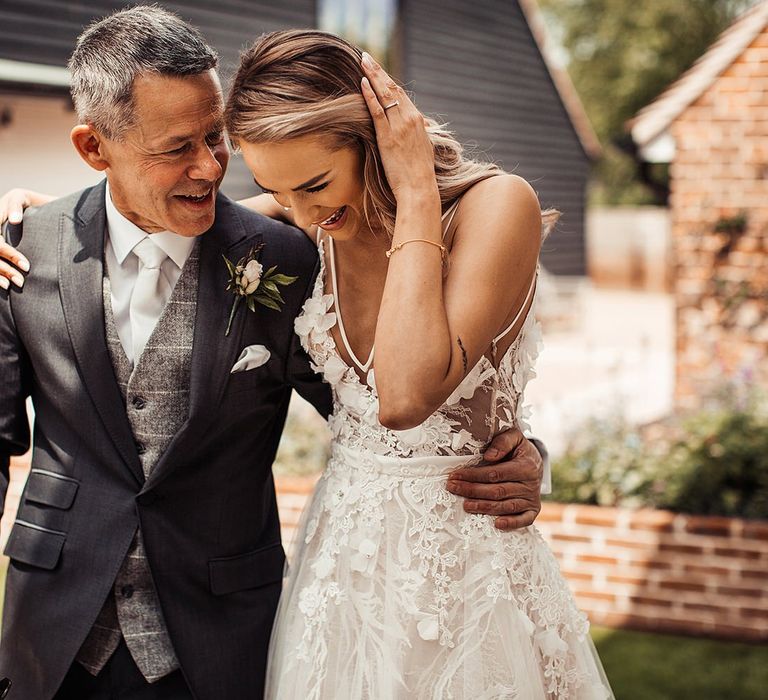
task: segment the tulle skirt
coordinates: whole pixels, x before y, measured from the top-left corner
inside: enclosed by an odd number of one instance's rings
[[[403,458],[363,453],[335,444],[329,464],[303,516],[272,635],[266,697],[270,700],[432,700],[549,699],[604,700],[613,696],[588,633],[587,618],[578,611],[551,552],[534,526],[506,534],[493,527],[492,517],[466,514],[459,499],[444,490],[447,473],[468,462],[466,456]]]

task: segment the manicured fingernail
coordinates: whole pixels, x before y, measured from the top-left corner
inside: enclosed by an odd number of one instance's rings
[[[4,277],[0,277],[0,287],[1,287],[6,290],[9,288],[9,283],[8,279]]]
[[[450,480],[446,482],[446,489],[450,492],[455,492],[457,489],[457,485],[455,481]]]
[[[500,456],[500,452],[498,449],[494,448],[490,448],[484,453],[484,457],[488,459],[495,459]]]
[[[477,502],[471,501],[466,501],[465,506],[466,509],[470,511],[476,511],[478,507],[478,506]]]
[[[8,219],[10,223],[12,223],[16,224],[21,222],[23,217],[22,213],[18,212],[12,212],[11,214],[10,212]]]
[[[30,264],[26,259],[22,258],[20,258],[17,263],[17,266],[21,269],[26,272],[28,272],[30,268]]]
[[[367,52],[362,52],[362,64],[368,69],[373,69],[374,67],[373,59],[371,57]]]
[[[13,275],[11,279],[11,280],[14,284],[20,288],[23,287],[24,282],[24,278],[20,275]]]
[[[509,526],[508,525],[508,521],[505,519],[500,518],[496,520],[494,524],[497,529],[504,529]]]

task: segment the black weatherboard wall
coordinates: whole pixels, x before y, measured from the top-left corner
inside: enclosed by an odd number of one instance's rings
[[[545,242],[542,260],[548,271],[558,274],[586,275],[584,232],[585,191],[590,163],[557,91],[519,5],[513,0],[405,0],[401,3],[404,58],[404,78],[413,87],[421,111],[444,116],[462,143],[474,142],[478,149],[507,170],[513,171],[532,182],[544,207],[555,207],[564,213],[555,233]]]
[[[585,192],[589,161],[516,0],[400,0],[399,45],[402,51],[397,62],[403,78],[416,95],[417,104],[424,112],[446,118],[462,142],[474,142],[480,152],[532,182],[544,206],[556,207],[564,213],[558,229],[545,244],[542,262],[551,273],[571,275],[585,275],[584,214]],[[64,67],[80,31],[89,21],[131,3],[102,0],[88,3],[50,0],[0,0],[0,58]],[[317,12],[315,0],[216,0],[161,3],[198,26],[220,53],[223,76],[230,75],[239,51],[262,32],[283,28],[316,26]],[[236,198],[253,194],[255,189],[241,159],[234,157],[223,189]],[[0,90],[19,90],[19,86],[0,85]]]
[[[118,9],[134,5],[151,3],[99,0],[84,2],[74,2],[66,0],[0,0],[0,58],[63,66],[71,53],[75,40],[85,25]],[[225,73],[234,65],[240,49],[260,33],[288,27],[313,27],[315,20],[315,0],[292,0],[285,2],[261,0],[189,0],[185,2],[161,2],[155,3],[175,12],[201,29],[206,37],[219,51]]]

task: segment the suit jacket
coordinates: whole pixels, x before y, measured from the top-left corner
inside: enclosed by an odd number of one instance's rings
[[[0,496],[4,500],[10,455],[24,453],[29,441],[24,399],[31,395],[35,409],[32,467],[5,553],[10,557],[0,649],[0,675],[12,678],[14,696],[28,700],[49,700],[58,688],[104,602],[139,523],[163,613],[185,677],[196,699],[261,698],[269,636],[280,589],[284,562],[271,468],[294,387],[326,415],[331,410],[330,392],[311,369],[293,331],[293,321],[312,288],[318,265],[315,247],[301,232],[246,210],[220,195],[214,226],[202,236],[188,418],[145,481],[105,341],[102,285],[105,232],[104,184],[27,212],[13,242],[34,263],[23,290],[0,291]],[[282,290],[286,302],[280,313],[258,305],[255,314],[241,304],[228,337],[224,335],[234,295],[227,290],[228,274],[222,255],[236,261],[261,241],[261,262],[300,279]],[[271,350],[270,361],[254,370],[229,374],[243,347],[259,343]]]

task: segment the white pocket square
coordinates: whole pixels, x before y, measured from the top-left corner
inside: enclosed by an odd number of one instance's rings
[[[271,355],[270,351],[263,345],[255,344],[244,348],[239,358],[232,368],[231,373],[251,370],[265,364],[269,359]]]

